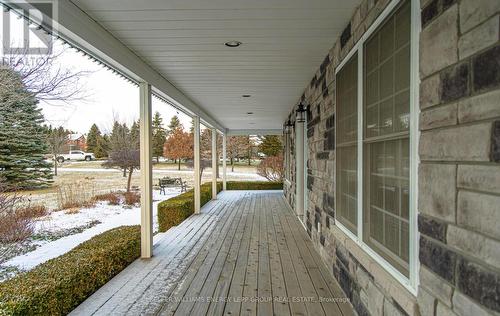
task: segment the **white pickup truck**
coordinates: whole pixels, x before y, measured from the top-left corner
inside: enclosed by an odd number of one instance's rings
[[[72,150],[67,154],[62,154],[58,156],[57,155],[57,160],[59,163],[63,163],[65,161],[90,161],[95,159],[95,157],[93,153],[88,153],[78,150]]]

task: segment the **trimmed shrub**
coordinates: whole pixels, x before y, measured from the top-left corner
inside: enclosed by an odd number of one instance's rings
[[[194,190],[192,189],[184,193],[164,201],[158,204],[158,214],[159,232],[165,232],[170,228],[178,225],[187,218],[194,212]],[[202,206],[212,199],[212,188],[210,182],[201,185],[201,194],[200,205]],[[222,182],[217,182],[217,192],[222,191]]]
[[[282,190],[283,188],[283,183],[281,182],[258,181],[257,181],[227,181],[226,186],[227,186],[227,190]]]
[[[65,254],[41,264],[29,272],[17,276],[0,284],[0,315],[62,315],[67,314],[132,262],[140,256],[140,226],[122,226],[100,234],[81,244]]]
[[[187,218],[194,212],[194,192],[192,188],[191,190],[162,202],[158,204],[158,212],[159,232],[165,232],[170,228],[178,225]],[[283,187],[283,183],[279,182],[257,181],[227,181],[227,190],[281,190]],[[202,206],[212,199],[211,182],[201,185],[201,201],[200,205]],[[218,181],[217,193],[222,190],[222,183]]]

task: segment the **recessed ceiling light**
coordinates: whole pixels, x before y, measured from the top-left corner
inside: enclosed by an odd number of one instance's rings
[[[235,47],[239,47],[242,43],[243,42],[235,41],[229,41],[224,43],[225,46],[234,48]]]
[[[248,98],[252,96],[249,94],[243,94],[242,97],[244,98]]]

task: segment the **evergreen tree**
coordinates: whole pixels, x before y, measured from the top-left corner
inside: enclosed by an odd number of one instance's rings
[[[166,132],[163,126],[163,120],[159,112],[155,112],[152,122],[152,131],[153,135],[152,142],[152,154],[157,160],[159,163],[159,157],[163,155],[163,149],[166,139]]]
[[[177,115],[174,115],[171,119],[169,124],[168,127],[168,134],[169,134],[181,127],[181,124],[179,119]]]
[[[126,124],[121,124],[116,121],[114,121],[112,132],[109,138],[109,157],[114,153],[128,151],[135,149],[130,137],[130,132]],[[122,168],[123,172],[123,177],[126,177],[126,173],[129,168]]]
[[[276,156],[282,152],[283,148],[282,149],[282,144],[281,137],[276,135],[269,135],[261,137],[261,142],[259,145],[259,151],[263,153],[267,156],[269,157],[274,156]]]
[[[102,136],[100,131],[96,124],[93,124],[90,129],[87,135],[87,151],[89,152],[93,152],[97,158],[102,158],[98,156],[96,152],[100,139]]]
[[[109,155],[110,147],[110,143],[109,136],[105,134],[104,134],[98,143],[98,147],[96,151],[103,151],[99,154],[100,156],[101,157],[108,157]],[[98,154],[96,153],[95,153],[96,155]]]
[[[46,187],[52,182],[51,164],[45,160],[44,154],[48,152],[46,138],[42,124],[44,120],[41,110],[37,105],[38,102],[32,93],[28,92],[19,75],[10,69],[0,69],[2,80],[0,84],[0,178],[4,179],[5,186],[8,190],[19,189],[30,189]]]
[[[131,127],[130,132],[131,139],[133,146],[137,149],[139,149],[140,145],[140,129],[139,120],[136,122],[135,120]]]

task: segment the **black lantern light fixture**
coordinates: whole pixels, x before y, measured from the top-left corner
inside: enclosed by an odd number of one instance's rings
[[[293,125],[290,119],[288,119],[288,120],[284,125],[284,130],[285,134],[290,134],[291,132],[291,128],[292,130]]]
[[[300,123],[304,123],[306,119],[306,110],[305,106],[301,103],[298,105],[298,109],[296,110],[297,118],[297,122]]]

